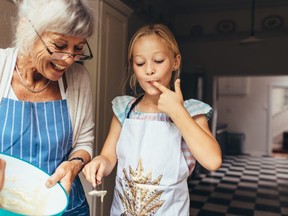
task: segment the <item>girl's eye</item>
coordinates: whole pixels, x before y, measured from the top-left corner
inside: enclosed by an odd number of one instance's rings
[[[144,65],[144,63],[134,63],[139,67],[140,67]]]
[[[155,63],[160,64],[164,62],[164,60],[155,60]]]
[[[61,50],[65,49],[67,46],[66,44],[61,44],[53,43],[53,45],[54,45],[56,49]]]

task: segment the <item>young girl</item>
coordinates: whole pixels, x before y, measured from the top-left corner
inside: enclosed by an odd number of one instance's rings
[[[207,121],[211,115],[211,107],[199,101],[191,99],[183,102],[183,98],[180,86],[179,74],[181,58],[176,40],[168,28],[160,24],[141,27],[135,34],[130,41],[128,56],[129,66],[131,73],[130,86],[134,89],[139,89],[144,93],[139,97],[123,96],[117,97],[112,101],[114,114],[109,133],[100,155],[94,158],[83,170],[85,176],[94,187],[101,183],[102,177],[110,174],[118,161],[115,191],[110,215],[189,215],[189,195],[187,183],[187,178],[193,170],[196,160],[207,169],[214,170],[220,167],[222,161],[221,152],[218,144],[209,129]]]

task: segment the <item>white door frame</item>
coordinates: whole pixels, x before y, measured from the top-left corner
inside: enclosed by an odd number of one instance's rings
[[[268,114],[267,118],[268,122],[267,127],[267,145],[266,143],[267,151],[267,155],[272,155],[273,140],[272,129],[272,105],[273,101],[272,94],[272,89],[276,87],[281,87],[288,88],[288,83],[286,82],[273,82],[275,83],[271,83],[268,87],[268,107],[267,114]]]

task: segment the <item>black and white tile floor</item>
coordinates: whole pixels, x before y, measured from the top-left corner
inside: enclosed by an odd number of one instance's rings
[[[255,157],[244,155],[238,155],[236,156],[224,156],[221,168],[215,172],[201,174],[191,177],[188,181],[190,196],[190,215],[193,216],[234,216],[238,215],[249,216],[288,216],[288,160],[284,159],[268,157]]]

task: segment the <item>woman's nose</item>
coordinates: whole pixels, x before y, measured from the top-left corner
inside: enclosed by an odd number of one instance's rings
[[[71,64],[72,64],[76,61],[75,60],[73,55],[70,55],[65,59],[66,63]]]
[[[67,48],[67,55],[65,61],[70,64],[74,63],[75,61],[75,54],[73,54],[73,50],[74,52],[73,48],[69,48],[68,50]]]

